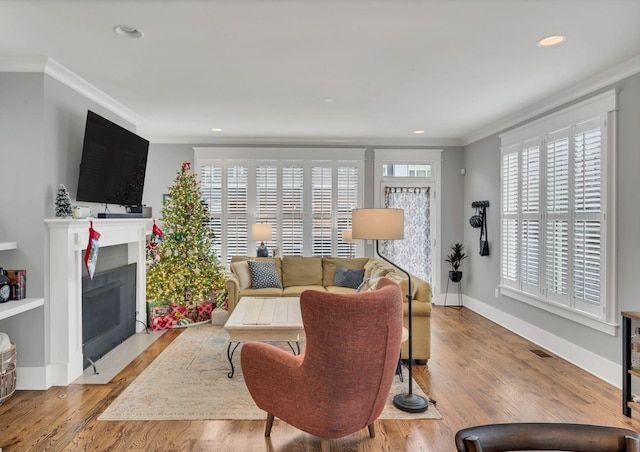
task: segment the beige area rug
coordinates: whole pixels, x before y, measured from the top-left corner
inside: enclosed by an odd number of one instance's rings
[[[226,318],[226,311],[223,318],[219,315],[209,324],[189,327],[170,344],[125,390],[105,411],[98,419],[105,420],[265,420],[267,414],[255,405],[245,385],[239,364],[241,345],[234,354],[235,374],[231,380],[227,376],[230,370],[227,354],[228,336],[221,325]],[[394,395],[408,391],[407,369],[403,368],[404,384],[396,376],[385,408],[379,419],[442,419],[432,404],[425,413],[406,413],[394,407],[391,401]],[[414,380],[413,392],[427,397]]]

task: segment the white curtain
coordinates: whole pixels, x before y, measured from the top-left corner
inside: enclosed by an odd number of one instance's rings
[[[398,264],[401,268],[422,279],[431,282],[431,271],[432,267],[430,229],[430,200],[428,187],[385,187],[385,208],[398,208],[404,210],[404,240],[385,241],[381,242],[381,251],[390,261]]]

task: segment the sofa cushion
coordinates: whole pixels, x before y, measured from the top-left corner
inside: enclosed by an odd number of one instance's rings
[[[243,256],[231,256],[231,263],[245,261],[256,261],[260,262],[262,261],[273,262],[276,268],[276,272],[281,282],[282,280],[282,274],[281,259],[277,257],[271,257],[263,258],[259,257]]]
[[[289,297],[300,296],[302,292],[306,290],[310,290],[325,291],[325,287],[318,285],[304,285],[302,286],[295,286],[285,287],[282,292],[282,296]]]
[[[322,283],[325,287],[333,285],[336,271],[338,266],[348,269],[363,269],[367,263],[371,259],[367,258],[348,258],[328,257],[324,257],[322,261],[323,269],[323,279]]]
[[[256,289],[250,288],[241,292],[241,297],[281,297],[283,290],[280,288],[270,288]]]
[[[283,256],[282,261],[282,279],[284,287],[313,285],[322,286],[322,257]]]
[[[239,290],[243,290],[251,288],[252,284],[251,275],[249,268],[248,261],[240,261],[236,262],[231,262],[231,269],[236,276],[238,280],[239,286]]]
[[[357,289],[362,282],[365,270],[364,268],[360,269],[347,269],[339,266],[337,267],[333,283],[334,286],[347,287]]]
[[[256,289],[269,288],[282,288],[282,284],[276,272],[275,263],[266,261],[248,261],[248,264],[251,276],[252,288]]]

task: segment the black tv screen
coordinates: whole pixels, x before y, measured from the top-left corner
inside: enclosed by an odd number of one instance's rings
[[[149,141],[102,117],[92,111],[88,111],[84,139],[76,200],[81,201],[128,206],[138,206],[142,204],[142,200]]]

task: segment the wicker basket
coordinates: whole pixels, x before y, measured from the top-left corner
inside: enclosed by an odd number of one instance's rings
[[[16,347],[13,343],[10,349],[4,352],[0,353],[0,405],[1,405],[12,396],[15,391],[16,385]]]

